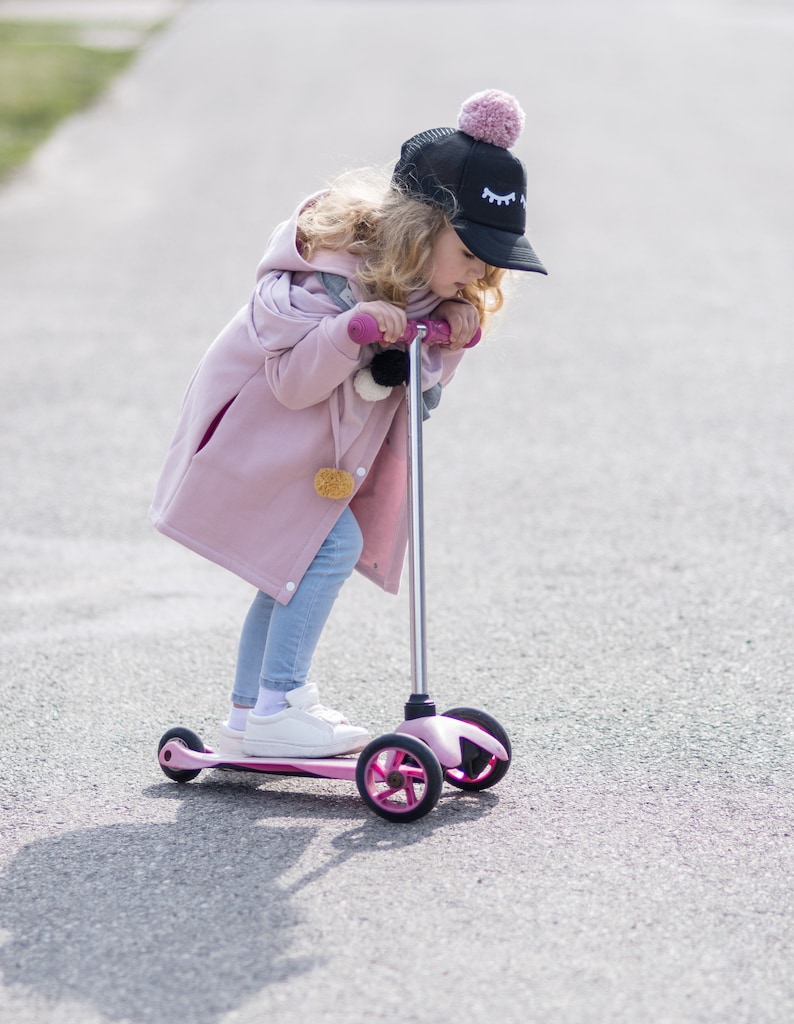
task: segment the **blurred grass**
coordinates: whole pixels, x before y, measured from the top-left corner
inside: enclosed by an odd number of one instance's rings
[[[22,164],[63,118],[88,105],[102,90],[112,77],[128,65],[136,48],[108,49],[85,45],[76,26],[63,24],[0,21],[0,182],[8,177],[15,168]]]

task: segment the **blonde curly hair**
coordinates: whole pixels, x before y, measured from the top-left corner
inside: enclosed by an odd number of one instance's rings
[[[342,173],[298,216],[297,241],[303,257],[308,261],[319,250],[343,250],[362,258],[356,280],[368,298],[385,300],[405,309],[410,292],[426,288],[432,275],[432,251],[435,241],[442,232],[454,224],[454,219],[438,206],[415,199],[392,187],[390,173],[383,169],[370,168]],[[476,308],[482,327],[504,304],[503,281],[506,270],[486,265],[486,274],[458,293]]]

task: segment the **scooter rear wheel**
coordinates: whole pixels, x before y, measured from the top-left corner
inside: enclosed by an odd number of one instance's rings
[[[370,742],[358,756],[356,771],[356,780],[360,795],[369,808],[382,818],[394,822],[409,822],[423,817],[434,808],[440,796],[443,782],[443,773],[437,757],[425,743],[411,736],[396,733],[384,735]]]
[[[189,749],[202,753],[206,750],[204,744],[198,735],[189,729],[182,727],[174,727],[165,732],[158,743],[158,762],[165,775],[170,779],[179,783],[186,783],[197,777],[202,769],[172,769],[159,761],[159,755],[165,745],[172,740],[176,740]]]
[[[479,791],[496,785],[506,774],[510,765],[511,745],[507,733],[497,720],[486,712],[470,708],[460,707],[444,712],[444,717],[448,717],[478,726],[504,746],[509,758],[505,762],[467,739],[461,739],[463,759],[460,766],[445,771],[444,777],[447,782],[458,789],[469,791]]]

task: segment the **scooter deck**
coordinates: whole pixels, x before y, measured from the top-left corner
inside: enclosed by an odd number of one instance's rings
[[[164,745],[159,755],[160,764],[172,770],[201,770],[213,768],[229,769],[271,774],[337,779],[345,781],[355,781],[357,758],[349,756],[322,758],[283,758],[247,756],[229,757],[209,749],[202,752],[189,749],[177,740],[172,740]]]

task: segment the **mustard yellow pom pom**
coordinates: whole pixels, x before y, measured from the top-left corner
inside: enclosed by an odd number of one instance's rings
[[[316,474],[314,480],[315,491],[322,497],[332,499],[340,499],[348,497],[354,492],[354,478],[348,471],[332,468],[322,468]]]

